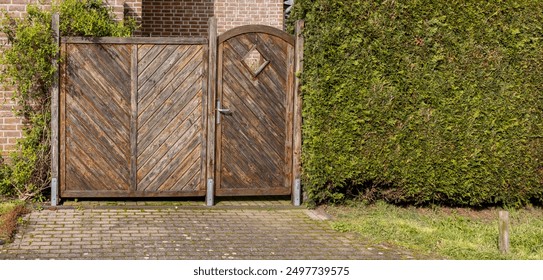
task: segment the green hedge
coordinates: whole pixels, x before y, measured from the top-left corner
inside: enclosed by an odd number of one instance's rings
[[[419,0],[397,1],[348,0],[342,1],[316,0],[297,0],[293,12],[293,19],[305,19],[305,44],[303,83],[304,116],[303,139],[303,162],[304,186],[314,202],[339,201],[352,193],[369,199],[382,198],[395,203],[436,204],[475,206],[494,204],[517,206],[543,201],[542,173],[543,101],[543,0],[497,0],[489,1],[469,0]]]

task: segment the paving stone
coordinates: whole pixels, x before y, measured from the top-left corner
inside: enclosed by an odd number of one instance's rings
[[[67,203],[80,210],[59,207],[54,211],[47,210],[32,212],[24,218],[29,222],[20,228],[19,232],[12,243],[0,245],[0,259],[184,259],[391,259],[420,259],[424,256],[414,256],[409,252],[400,248],[383,248],[374,244],[370,244],[353,234],[336,232],[332,230],[327,219],[315,218],[314,213],[298,208],[290,207],[290,201],[223,201],[213,208],[204,207],[202,202],[190,203],[131,202],[108,205],[111,209],[96,209],[91,207],[105,206],[99,202],[88,204]],[[161,207],[159,209],[145,207]]]

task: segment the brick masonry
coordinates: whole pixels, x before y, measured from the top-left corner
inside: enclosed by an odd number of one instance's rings
[[[135,36],[171,37],[190,36],[207,36],[208,19],[213,16],[217,18],[219,34],[238,26],[250,24],[260,24],[267,25],[282,29],[284,25],[283,8],[283,0],[105,0],[112,9],[117,18],[134,17],[140,26]],[[3,155],[12,150],[17,139],[21,137],[22,121],[13,114],[14,103],[11,99],[12,90],[0,84],[0,148]],[[51,0],[0,0],[0,10],[4,10],[16,17],[24,16],[28,4],[37,4],[47,8]],[[0,44],[5,45],[5,39],[0,33]]]
[[[167,37],[178,36],[206,36],[208,25],[207,23],[209,18],[214,16],[214,0],[193,0],[189,1],[167,0],[143,0],[141,34],[141,36],[146,36],[158,37],[163,36]]]

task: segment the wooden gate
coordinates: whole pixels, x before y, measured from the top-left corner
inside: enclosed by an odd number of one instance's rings
[[[205,41],[200,42],[165,39],[156,40],[131,38],[127,39],[104,38],[90,40],[82,38],[67,38],[62,42],[63,66],[61,85],[61,195],[65,197],[158,196],[195,196],[205,194],[205,165],[206,139],[204,133],[204,125],[206,77]]]
[[[294,64],[294,38],[274,28],[261,26],[257,28],[238,28],[219,36],[218,61],[218,102],[219,112],[217,130],[217,177],[216,195],[257,195],[262,194],[285,195],[291,194],[292,186],[292,153],[294,96],[293,92]]]
[[[296,55],[296,49],[302,49],[294,37],[271,27],[259,26],[247,26],[234,29],[216,38],[215,21],[210,20],[210,38],[62,38],[59,101],[53,96],[53,117],[58,117],[59,129],[53,129],[53,152],[58,149],[58,156],[53,156],[53,196],[59,180],[59,197],[153,197],[208,196],[208,204],[212,204],[213,196],[242,195],[288,195],[299,186],[299,169],[301,113],[295,71],[301,70],[300,55]]]

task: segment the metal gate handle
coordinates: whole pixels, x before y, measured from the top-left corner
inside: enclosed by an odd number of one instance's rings
[[[216,107],[217,113],[216,120],[217,124],[220,124],[221,114],[221,113],[225,114],[229,114],[230,113],[230,109],[226,108],[221,108],[221,104],[220,101],[217,101],[217,105]]]

